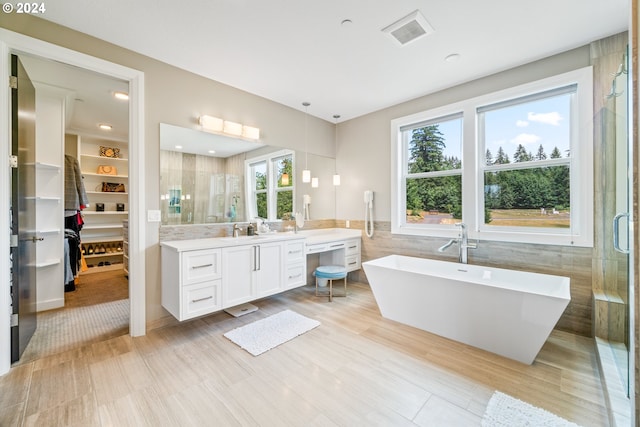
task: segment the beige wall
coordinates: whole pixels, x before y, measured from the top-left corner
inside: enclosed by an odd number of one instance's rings
[[[338,126],[339,142],[337,153],[337,167],[342,176],[342,186],[337,190],[336,216],[338,224],[344,224],[343,220],[350,220],[352,227],[363,228],[364,207],[361,195],[366,188],[375,191],[374,214],[376,229],[373,239],[363,237],[363,261],[392,253],[453,261],[457,260],[456,246],[443,253],[438,253],[437,248],[445,243],[447,239],[393,235],[390,231],[391,208],[390,169],[390,152],[391,148],[390,121],[397,118],[566,72],[591,65],[590,46],[579,48],[413,100],[342,123]],[[594,277],[592,249],[545,245],[521,244],[481,241],[478,248],[469,252],[469,263],[549,274],[567,275],[571,278],[571,301],[556,328],[587,336],[592,336],[592,289]],[[356,279],[366,281],[364,274],[358,274]]]
[[[5,28],[142,71],[145,75],[146,136],[144,153],[146,158],[146,209],[157,209],[159,204],[159,122],[194,128],[197,115],[204,113],[260,127],[263,140],[270,145],[304,151],[304,113],[190,73],[96,39],[30,16],[0,15],[0,26]],[[344,225],[343,220],[350,219],[353,227],[361,228],[364,209],[361,195],[366,188],[375,191],[374,217],[378,223],[375,239],[363,238],[363,260],[389,253],[412,254],[426,257],[454,259],[456,254],[437,254],[434,249],[444,242],[440,239],[418,238],[394,236],[389,232],[390,206],[390,121],[395,118],[590,65],[590,48],[586,46],[404,103],[340,124],[338,130],[337,169],[342,177],[342,184],[336,191],[336,216],[338,225]],[[482,241],[479,249],[470,254],[471,262],[517,269],[527,269],[553,274],[569,274],[572,279],[572,301],[560,323],[559,328],[591,336],[591,313],[592,251],[588,249],[538,245],[505,244]],[[147,322],[152,323],[168,315],[160,305],[159,234],[158,224],[147,224],[146,236]],[[310,117],[308,151],[325,156],[333,157],[334,128],[332,123]]]
[[[299,111],[160,62],[128,50],[43,20],[28,15],[0,14],[0,27],[38,39],[141,71],[145,73],[145,129],[146,188],[144,189],[146,209],[159,209],[159,126],[161,122],[187,127],[195,127],[197,117],[201,114],[207,114],[259,127],[261,131],[261,138],[265,144],[305,151],[305,111]],[[146,249],[146,315],[148,325],[168,314],[160,304],[159,227],[157,223],[147,223],[146,242],[142,242]],[[308,122],[308,150],[313,153],[330,157],[334,157],[334,124],[310,116]],[[313,114],[313,104],[308,111]],[[300,99],[300,104],[307,99]]]
[[[590,65],[590,53],[589,46],[577,49],[445,90],[382,110],[339,124],[338,128],[339,140],[337,152],[337,168],[342,176],[342,184],[337,193],[336,215],[337,219],[362,219],[364,214],[363,200],[361,196],[364,190],[370,189],[374,191],[374,218],[381,221],[389,221],[391,216],[390,201],[390,121],[397,118],[522,84],[570,71]]]

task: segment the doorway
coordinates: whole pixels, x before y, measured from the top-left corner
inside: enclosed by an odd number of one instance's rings
[[[128,240],[125,232],[128,228],[128,145],[128,82],[47,59],[23,54],[20,58],[35,87],[36,108],[36,194],[47,196],[35,200],[36,229],[42,233],[43,244],[39,245],[36,264],[38,328],[21,361],[26,362],[128,333],[129,320],[128,281]],[[104,182],[111,183],[123,191],[110,192]],[[40,165],[46,166],[41,173]]]
[[[145,203],[140,191],[144,188],[145,167],[144,154],[144,101],[144,73],[139,71],[3,29],[0,29],[0,71],[8,82],[8,62],[10,53],[26,54],[36,56],[107,75],[114,78],[121,79],[129,83],[130,106],[129,117],[130,160],[129,193],[130,206],[128,211],[129,223],[129,278],[130,284],[129,333],[133,336],[144,335],[146,331],[145,316],[145,273],[144,244],[146,232],[146,226],[143,215]],[[0,150],[9,151],[8,144],[10,134],[9,111],[9,87],[0,86],[0,129],[7,129],[0,139]],[[0,348],[9,349],[9,311],[10,305],[9,292],[0,292]],[[0,249],[0,258],[9,259],[9,244],[12,239],[6,226],[0,229],[0,241],[6,242]],[[10,358],[9,351],[0,352],[0,376],[10,370]],[[0,196],[8,198],[11,190],[4,182],[0,187]],[[0,269],[0,283],[9,283],[9,271]],[[0,214],[0,222],[9,224],[9,213],[2,210]],[[9,158],[1,158],[0,167],[9,168]]]

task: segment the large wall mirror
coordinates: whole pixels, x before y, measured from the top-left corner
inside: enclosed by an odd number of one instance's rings
[[[260,159],[278,158],[284,153],[291,153],[292,164],[288,166],[292,172],[285,187],[293,194],[293,203],[289,202],[291,213],[305,214],[306,219],[329,219],[335,217],[335,189],[331,181],[335,166],[335,159],[276,147],[223,135],[161,123],[160,128],[160,193],[161,225],[203,224],[245,222],[251,220],[256,211],[256,193],[251,191],[255,183],[255,169],[250,166]],[[300,182],[299,176],[305,167],[311,169],[313,176],[318,178],[318,187],[314,188],[309,184]],[[275,188],[281,188],[283,171],[275,171],[271,178]],[[282,212],[273,211],[275,216],[282,217]],[[258,196],[257,204],[260,205],[262,196]],[[278,191],[274,190],[275,198]],[[258,206],[259,212],[264,211]]]

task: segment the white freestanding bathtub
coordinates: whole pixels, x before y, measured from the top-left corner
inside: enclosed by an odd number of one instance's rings
[[[570,279],[565,277],[464,264],[396,255],[391,255],[362,263],[363,267],[383,317],[504,356],[528,364],[532,363],[570,301]]]

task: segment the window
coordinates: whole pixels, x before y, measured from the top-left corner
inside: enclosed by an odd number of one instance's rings
[[[397,190],[397,197],[392,198],[392,233],[451,237],[459,232],[454,223],[465,222],[472,238],[504,241],[589,246],[593,245],[592,72],[589,67],[561,75],[398,119],[392,121],[392,189]]]
[[[246,160],[246,180],[249,218],[261,217],[271,221],[291,218],[294,207],[294,189],[293,152],[288,150],[283,150],[267,155],[253,158]]]
[[[462,116],[458,114],[453,116],[431,120],[401,129],[403,144],[403,172],[406,189],[406,222],[416,224],[452,224],[462,219],[462,163],[461,158],[462,136]]]

